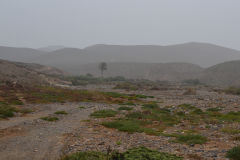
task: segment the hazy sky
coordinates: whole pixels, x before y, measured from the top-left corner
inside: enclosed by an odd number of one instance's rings
[[[0,0],[0,45],[24,47],[32,47],[36,48],[49,45],[63,45],[81,48],[93,44],[156,44],[163,45],[188,42],[191,41],[208,42],[233,48],[240,50],[240,0]]]

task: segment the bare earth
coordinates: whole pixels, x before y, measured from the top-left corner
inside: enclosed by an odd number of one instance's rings
[[[0,121],[0,159],[3,160],[50,160],[59,158],[61,154],[61,150],[63,146],[63,140],[67,134],[72,132],[76,128],[81,129],[80,124],[81,120],[87,119],[90,112],[94,110],[94,108],[101,108],[105,106],[103,104],[79,103],[74,104],[68,103],[63,105],[61,104],[37,105],[33,106],[28,106],[39,110],[32,114],[27,115],[27,116],[12,118],[9,120]],[[61,120],[54,122],[50,122],[44,121],[38,118],[53,114],[59,110],[65,110],[69,115],[63,115],[57,116]],[[83,106],[87,109],[80,109],[79,106]]]

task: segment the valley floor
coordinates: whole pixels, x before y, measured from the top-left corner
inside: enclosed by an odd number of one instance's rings
[[[117,131],[116,129],[106,128],[100,124],[105,121],[112,121],[114,118],[94,118],[88,116],[95,111],[105,109],[112,109],[116,110],[121,106],[117,104],[109,104],[99,103],[82,102],[78,103],[65,103],[43,104],[30,104],[25,106],[34,109],[34,112],[23,116],[19,116],[5,120],[0,120],[0,160],[51,160],[58,159],[64,154],[68,154],[80,151],[106,151],[109,146],[114,150],[123,151],[135,146],[145,146],[149,148],[182,156],[186,159],[226,160],[225,155],[228,150],[240,144],[239,140],[233,139],[240,133],[232,133],[221,132],[225,128],[232,128],[238,130],[240,127],[238,122],[229,124],[217,124],[213,123],[194,125],[190,125],[184,122],[165,129],[163,134],[183,133],[187,130],[193,130],[202,135],[207,137],[208,141],[204,144],[197,144],[193,145],[177,143],[173,142],[174,137],[159,135],[160,136],[148,135],[144,133],[131,133]],[[196,95],[183,95],[184,90],[180,88],[176,88],[171,90],[160,90],[154,91],[148,90],[134,91],[114,90],[110,87],[106,87],[100,90],[149,95],[154,97],[151,101],[157,101],[160,107],[171,106],[177,106],[183,104],[191,104],[204,111],[209,108],[222,107],[221,113],[227,113],[231,111],[237,112],[240,111],[240,100],[239,96],[228,95],[212,91],[205,88],[199,88]],[[53,122],[45,121],[40,118],[50,115],[54,115],[60,120]],[[69,114],[57,115],[53,113],[64,110]],[[135,110],[140,110],[142,106],[135,106]]]

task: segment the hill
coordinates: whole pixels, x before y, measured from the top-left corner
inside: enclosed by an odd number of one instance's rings
[[[196,64],[202,67],[207,67],[221,63],[227,61],[236,60],[240,59],[240,51],[235,50],[215,45],[203,43],[188,43],[184,44],[165,46],[157,46],[145,45],[131,46],[109,45],[96,45],[88,47],[84,49],[70,48],[66,48],[45,54],[37,57],[32,62],[41,64],[54,66],[70,72],[79,68],[79,65],[91,63],[98,63],[104,61],[108,63],[110,62],[114,63],[118,62],[122,62],[147,63],[164,63],[179,62]]]
[[[51,52],[65,48],[64,46],[58,45],[53,45],[55,46],[50,46],[39,48],[38,49],[38,50],[46,52]]]
[[[36,64],[31,64],[15,62],[5,61],[7,60],[0,60],[0,82],[7,82],[5,81],[15,82],[21,84],[25,84],[32,85],[36,84],[37,85],[43,84],[47,84],[51,83],[55,81],[61,81],[55,76],[63,75],[67,74],[57,69],[52,67],[44,66]]]
[[[41,55],[46,54],[46,52],[41,51],[29,48],[20,48],[10,47],[0,46],[0,59],[3,59],[11,61],[28,62],[29,62],[33,59]]]
[[[204,71],[201,77],[200,78],[201,82],[202,82],[209,85],[226,86],[236,86],[240,87],[240,60],[236,61],[232,61],[226,62],[219,64],[215,65],[204,70]]]

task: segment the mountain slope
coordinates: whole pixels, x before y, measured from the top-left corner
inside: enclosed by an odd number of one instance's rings
[[[200,78],[200,81],[204,83],[209,85],[226,86],[236,86],[240,87],[240,60],[236,61],[225,62],[211,67],[210,67],[204,70],[203,74]]]
[[[45,52],[44,52],[37,50],[29,48],[20,48],[10,47],[0,46],[0,59],[3,59],[13,61],[25,62],[30,61],[34,58],[36,58],[36,57],[47,53]]]
[[[236,60],[240,59],[240,51],[235,50],[222,47],[210,44],[202,43],[188,43],[184,44],[165,46],[157,46],[145,45],[131,46],[109,45],[96,45],[88,47],[84,49],[68,48],[59,50],[40,56],[32,61],[35,63],[50,65],[63,69],[66,68],[70,68],[77,69],[80,64],[94,63],[98,63],[103,61],[108,62],[125,62],[148,63],[160,63],[179,62],[190,63],[199,65],[203,67],[208,67],[220,63],[227,61]]]
[[[64,46],[58,45],[53,45],[55,46],[50,46],[39,48],[38,49],[38,50],[46,52],[51,52],[65,48]]]
[[[65,73],[55,68],[51,67],[44,66],[36,64],[31,64],[15,62],[12,62],[4,60],[0,60],[0,82],[10,81],[12,82],[16,82],[22,84],[34,85],[47,84],[54,81],[58,81],[59,80],[55,77],[58,75],[64,75]]]

